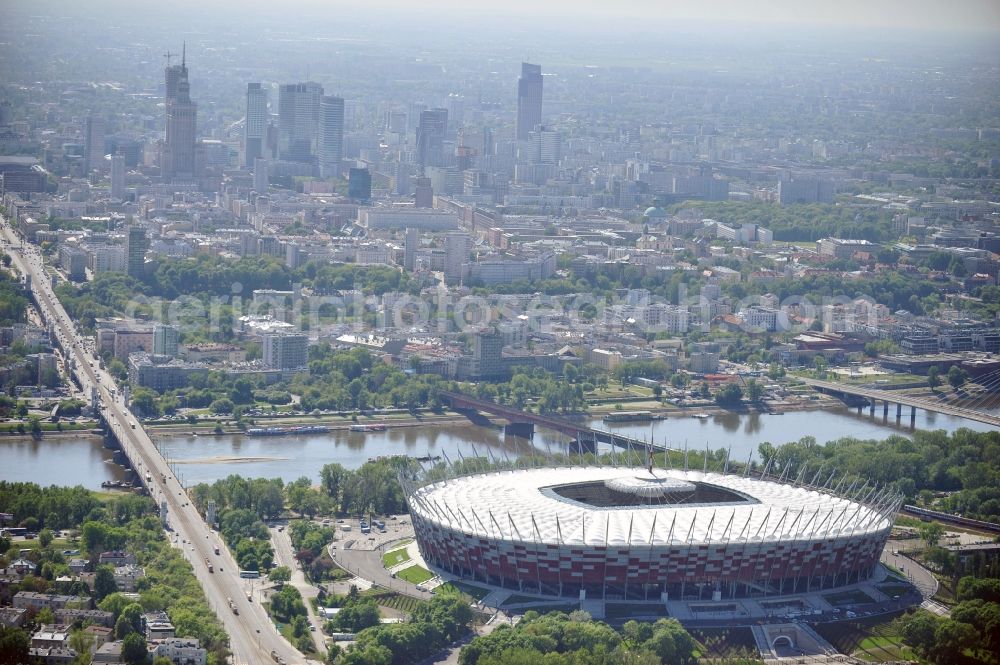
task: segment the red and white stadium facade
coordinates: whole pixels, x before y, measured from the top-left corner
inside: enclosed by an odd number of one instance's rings
[[[483,472],[437,480],[404,481],[416,536],[424,561],[433,568],[461,578],[531,593],[567,597],[622,598],[650,600],[777,595],[832,588],[862,581],[873,574],[902,498],[895,492],[843,478],[835,488],[832,475],[823,486],[801,480],[785,482],[744,474],[604,466],[550,467]]]

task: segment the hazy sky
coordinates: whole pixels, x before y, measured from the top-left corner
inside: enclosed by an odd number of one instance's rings
[[[931,30],[952,30],[1000,33],[1000,0],[655,0],[418,0],[371,0],[364,4],[369,8],[384,6],[418,11],[445,10],[460,14],[519,14],[523,16],[559,14],[579,18],[590,16],[627,18],[638,17],[704,22],[803,23],[836,26],[880,27]],[[292,0],[282,6],[301,4],[324,7],[331,10],[357,4],[332,0]]]
[[[450,17],[456,25],[485,16],[500,16],[544,30],[548,20],[555,29],[583,24],[587,28],[606,26],[620,32],[622,27],[644,33],[692,28],[702,30],[722,29],[726,31],[795,24],[834,28],[849,28],[991,33],[1000,36],[1000,0],[280,0],[172,0],[156,3],[146,0],[90,0],[71,4],[63,0],[0,0],[0,6],[30,15],[72,15],[79,11],[91,16],[107,13],[114,17],[151,20],[153,15],[163,13],[175,19],[189,18],[195,21],[208,15],[223,16],[227,22],[239,23],[240,17],[259,15],[275,19],[291,16],[341,20],[351,24],[352,19],[387,20],[409,17],[429,19],[446,28]]]

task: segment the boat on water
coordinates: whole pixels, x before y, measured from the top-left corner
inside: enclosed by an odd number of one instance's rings
[[[381,432],[387,430],[387,425],[380,423],[375,423],[365,424],[357,423],[350,426],[349,430],[353,432]]]
[[[132,487],[131,483],[124,481],[114,480],[116,481],[105,481],[101,483],[101,488],[111,488],[128,489]]]
[[[330,431],[329,427],[322,425],[309,425],[307,426],[270,427],[258,428],[247,428],[246,433],[250,436],[279,436],[302,435],[317,434],[326,433]]]
[[[703,420],[710,418],[709,414],[703,413],[694,413],[696,414],[691,414],[691,417]]]

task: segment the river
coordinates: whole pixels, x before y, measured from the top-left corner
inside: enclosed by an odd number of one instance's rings
[[[391,428],[384,432],[361,433],[342,431],[302,437],[246,437],[238,435],[208,436],[173,435],[154,439],[184,483],[210,482],[234,473],[250,477],[282,477],[286,482],[304,475],[317,482],[319,469],[328,462],[337,462],[348,468],[356,468],[372,457],[401,454],[417,457],[445,455],[452,459],[492,450],[493,455],[513,457],[532,448],[557,450],[566,444],[566,438],[544,430],[537,431],[533,441],[504,436],[501,429],[462,423]],[[897,427],[894,414],[884,421],[879,410],[874,417],[846,409],[802,411],[780,414],[715,414],[703,419],[682,416],[646,424],[603,424],[600,419],[591,419],[591,426],[678,448],[704,449],[706,442],[711,449],[731,447],[733,459],[744,460],[763,440],[778,445],[809,435],[821,443],[841,437],[884,438],[894,433],[910,433],[908,409]],[[96,490],[103,481],[121,479],[124,471],[112,461],[112,452],[94,438],[45,437],[38,441],[23,438],[0,441],[0,480],[26,480],[45,485],[82,485]],[[988,425],[918,410],[915,428],[953,431],[963,426],[982,432],[991,429]]]

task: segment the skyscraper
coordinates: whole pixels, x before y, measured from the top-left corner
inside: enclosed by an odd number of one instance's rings
[[[268,116],[267,107],[267,92],[259,83],[248,83],[247,88],[246,113],[244,128],[244,167],[253,168],[254,160],[263,156],[264,145],[266,136]]]
[[[516,138],[520,141],[530,140],[530,134],[542,121],[543,80],[540,65],[522,63],[521,75],[518,81],[516,132]]]
[[[313,82],[285,84],[279,87],[279,158],[287,161],[312,162],[315,156],[315,147],[317,142],[320,113],[320,101],[323,94],[323,87]]]
[[[126,172],[124,155],[116,154],[111,156],[111,198],[120,200],[124,198],[125,190],[125,182]]]
[[[443,145],[447,128],[448,110],[441,108],[421,110],[416,134],[417,163],[422,169],[428,166],[444,166],[444,149]]]
[[[404,270],[413,271],[415,264],[415,256],[420,244],[420,230],[412,227],[407,227],[405,231],[404,242]]]
[[[333,96],[323,96],[320,103],[319,142],[318,154],[321,177],[339,177],[343,152],[344,116],[344,98]]]
[[[104,120],[93,116],[88,116],[85,123],[84,140],[85,138],[85,169],[88,174],[94,170],[105,171],[104,157],[105,153],[104,148],[106,129]]]
[[[182,61],[180,65],[167,66],[165,70],[166,95],[165,99],[166,113],[166,138],[161,161],[161,174],[165,179],[184,178],[192,178],[196,175],[195,154],[197,105],[191,101],[185,48],[182,52]]]
[[[125,244],[126,266],[128,275],[133,277],[142,278],[144,270],[145,255],[148,245],[145,230],[142,226],[128,226],[126,233]]]

